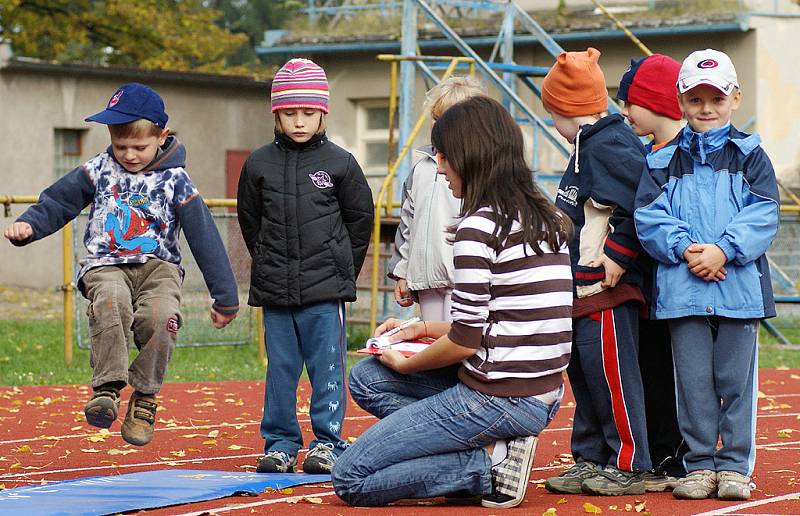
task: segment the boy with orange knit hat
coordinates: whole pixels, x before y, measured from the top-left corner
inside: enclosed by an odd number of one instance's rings
[[[636,191],[645,162],[646,150],[620,114],[608,115],[607,92],[604,75],[598,64],[600,51],[590,47],[587,51],[562,53],[542,83],[542,100],[559,133],[576,146],[557,192],[556,205],[574,222],[575,230],[570,246],[573,275],[573,348],[567,374],[577,403],[570,446],[576,464],[557,477],[549,478],[545,485],[549,491],[557,493],[608,495],[641,494],[645,492],[645,475],[652,467],[647,443],[642,382],[638,364],[638,332],[639,312],[645,301],[642,291],[643,274],[639,257],[641,251],[633,221],[633,207]]]

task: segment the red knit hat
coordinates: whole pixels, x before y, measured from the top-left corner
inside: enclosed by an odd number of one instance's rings
[[[554,65],[544,79],[542,85],[542,101],[547,109],[560,115],[569,117],[595,114],[607,111],[608,106],[607,99],[608,94],[604,75],[598,63],[601,52],[591,47],[585,51],[579,52],[564,52],[559,55]]]
[[[657,54],[652,54],[643,61],[636,71],[627,93],[627,102],[640,106],[659,114],[679,121],[683,116],[678,103],[676,85],[681,64],[668,56]]]

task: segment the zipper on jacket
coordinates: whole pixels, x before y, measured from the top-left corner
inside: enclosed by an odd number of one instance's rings
[[[434,197],[437,191],[439,173],[435,172],[433,188],[432,188],[428,203],[428,208],[426,211],[426,219],[424,227],[425,243],[424,260],[423,267],[425,276],[426,286],[427,288],[431,288],[432,284],[430,275],[429,264],[431,260],[430,255],[431,243],[429,242],[430,234],[429,228]]]

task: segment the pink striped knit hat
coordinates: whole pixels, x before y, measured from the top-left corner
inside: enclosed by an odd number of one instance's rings
[[[289,61],[278,71],[272,81],[271,94],[271,109],[273,113],[280,109],[299,108],[306,108],[319,109],[328,114],[329,90],[327,78],[323,69],[318,65],[308,59],[296,58]]]

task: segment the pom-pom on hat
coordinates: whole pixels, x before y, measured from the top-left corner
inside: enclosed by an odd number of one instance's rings
[[[601,52],[591,47],[585,51],[561,53],[542,83],[542,100],[547,109],[560,115],[569,117],[595,114],[607,111],[608,105],[607,99],[608,93],[606,87],[604,75],[598,63]]]
[[[731,60],[725,53],[711,49],[694,51],[685,59],[681,67],[677,83],[678,90],[682,94],[701,84],[710,85],[720,90],[726,95],[730,95],[734,89],[739,87],[736,70]]]
[[[618,99],[643,107],[660,115],[676,120],[681,120],[682,114],[677,99],[677,90],[675,86],[681,66],[675,59],[659,54],[652,55],[638,60],[632,60],[631,65],[622,77],[617,95]]]
[[[310,60],[301,58],[292,59],[282,66],[273,79],[271,89],[271,109],[273,113],[280,109],[301,108],[319,109],[328,114],[329,87],[326,75],[322,68]]]

